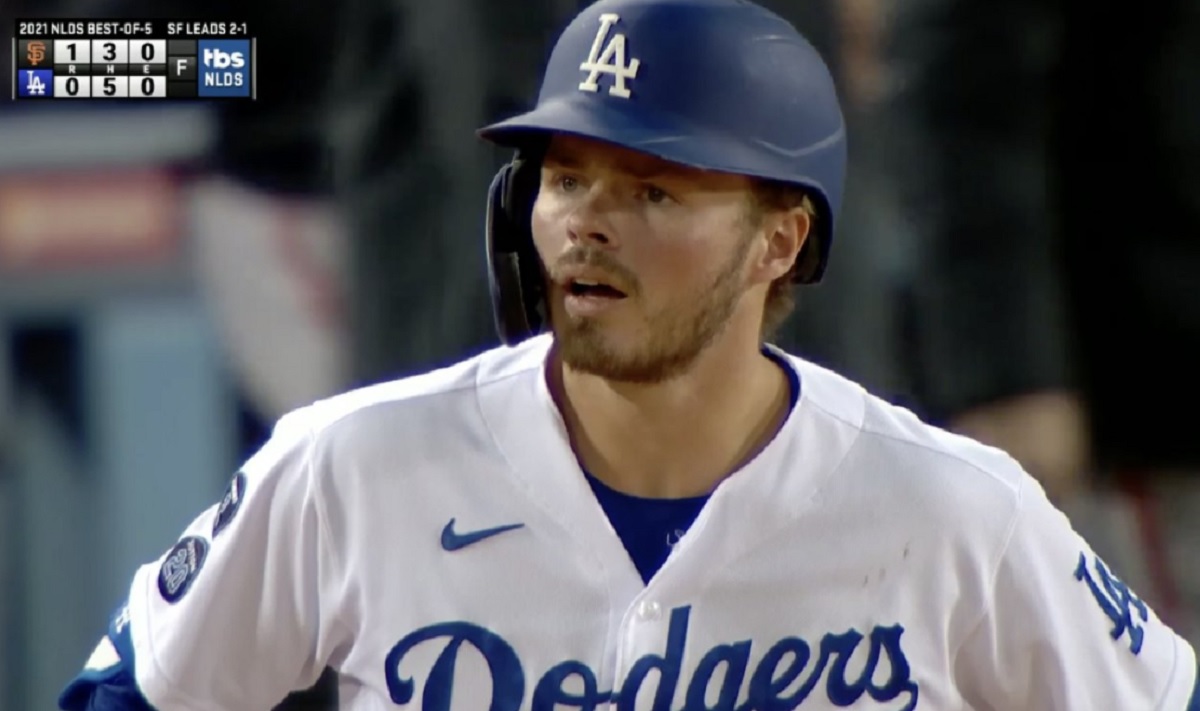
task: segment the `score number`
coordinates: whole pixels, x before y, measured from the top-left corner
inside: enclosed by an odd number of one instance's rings
[[[56,64],[64,64],[115,63],[120,64],[140,62],[154,64],[166,62],[166,47],[165,40],[120,40],[120,44],[116,41],[94,40],[57,40],[56,45]]]
[[[162,98],[166,96],[166,77],[161,76],[103,77],[86,77],[71,76],[55,78],[55,97],[76,98]]]
[[[148,76],[144,77],[81,77],[71,76],[55,78],[57,85],[55,95],[76,98],[160,98],[165,96],[166,81],[165,77]]]
[[[165,40],[59,40],[55,49],[56,65],[73,65],[78,74],[67,74],[55,77],[54,96],[72,98],[165,98],[167,85],[167,49]]]

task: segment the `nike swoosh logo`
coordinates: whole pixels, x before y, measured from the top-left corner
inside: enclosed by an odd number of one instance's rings
[[[441,545],[444,550],[450,552],[457,551],[497,535],[521,528],[525,525],[521,523],[500,526],[461,534],[454,531],[455,519],[452,518],[443,529],[441,535]]]

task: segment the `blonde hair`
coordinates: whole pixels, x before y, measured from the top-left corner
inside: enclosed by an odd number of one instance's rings
[[[809,235],[800,253],[817,247],[813,240],[818,214],[812,199],[805,188],[793,184],[767,180],[756,180],[753,186],[751,196],[751,212],[753,223],[757,225],[768,213],[786,211],[801,208],[810,219]],[[762,338],[769,341],[795,309],[794,291],[796,275],[802,259],[798,256],[788,273],[773,281],[770,285],[764,307]]]

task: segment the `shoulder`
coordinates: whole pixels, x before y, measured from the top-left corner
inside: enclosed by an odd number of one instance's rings
[[[377,464],[421,461],[429,451],[451,452],[487,435],[487,424],[483,422],[478,400],[487,390],[522,381],[535,382],[550,346],[545,339],[533,339],[516,347],[495,348],[473,357],[433,371],[351,390],[288,412],[277,421],[267,442],[242,465],[238,474],[250,485],[261,480],[284,478],[295,482],[299,490],[318,490],[349,471],[378,468]],[[512,393],[522,388],[508,388],[501,397],[515,408]]]
[[[299,436],[305,436],[318,445],[332,445],[348,436],[386,430],[388,439],[405,438],[434,427],[455,429],[469,422],[478,408],[474,404],[482,391],[515,379],[539,378],[550,343],[544,338],[535,338],[515,347],[496,348],[436,370],[351,390],[314,403],[289,413],[279,420],[278,429]]]
[[[444,492],[443,488],[462,483],[469,472],[490,471],[495,443],[493,432],[497,419],[520,417],[511,413],[525,411],[529,418],[549,346],[547,339],[533,339],[515,347],[496,348],[437,370],[348,391],[295,410],[280,419],[269,442],[242,468],[251,486],[257,478],[286,477],[318,508],[324,521],[348,521],[339,512],[378,505],[380,493],[388,493],[390,501],[414,502]]]
[[[940,484],[963,484],[991,495],[1015,499],[1029,477],[1013,458],[1001,450],[950,432],[926,422],[910,410],[873,395],[859,384],[835,372],[790,354],[788,360],[798,372],[802,383],[801,403],[858,432],[855,446],[865,451],[886,452],[898,466],[898,475]]]
[[[788,356],[803,382],[801,405],[836,423],[854,437],[831,485],[850,486],[902,504],[912,513],[945,528],[973,531],[971,538],[990,547],[994,554],[1018,518],[1025,499],[1038,489],[1038,485],[1008,453],[929,424],[904,407],[883,400],[848,378],[796,356]]]

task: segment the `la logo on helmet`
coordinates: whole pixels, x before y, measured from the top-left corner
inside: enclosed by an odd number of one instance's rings
[[[626,36],[619,32],[608,38],[609,32],[620,19],[617,14],[607,13],[599,17],[601,25],[596,35],[587,60],[580,65],[580,71],[589,72],[587,78],[579,85],[579,89],[595,93],[599,91],[598,80],[601,74],[610,74],[613,79],[613,84],[609,90],[610,95],[622,98],[630,98],[631,93],[625,81],[636,78],[640,60],[632,57],[626,65]]]

